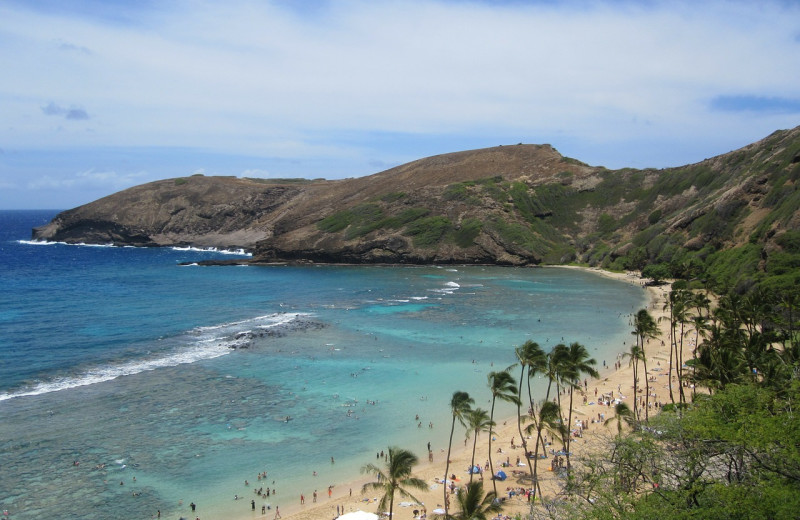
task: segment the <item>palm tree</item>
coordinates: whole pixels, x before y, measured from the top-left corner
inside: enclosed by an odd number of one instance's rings
[[[594,378],[599,376],[598,372],[593,368],[596,363],[595,359],[590,358],[585,346],[577,342],[573,342],[569,346],[563,367],[563,378],[569,386],[569,405],[568,418],[566,424],[568,433],[566,437],[565,448],[567,464],[567,468],[570,469],[570,446],[571,436],[569,432],[572,427],[572,414],[574,389],[580,386],[580,379],[585,373]]]
[[[617,403],[615,406],[615,416],[605,420],[603,424],[607,427],[612,421],[616,421],[617,425],[617,439],[621,438],[623,422],[632,428],[635,424],[635,419],[632,411],[628,405],[624,403]]]
[[[450,407],[452,415],[452,419],[451,430],[449,440],[444,481],[444,492],[445,514],[447,514],[448,507],[447,492],[447,480],[449,477],[449,467],[452,443],[456,420],[463,426],[465,426],[465,417],[474,401],[467,392],[457,391],[451,396]]]
[[[473,440],[473,446],[470,470],[470,482],[472,482],[473,478],[472,468],[474,468],[477,439],[478,436],[481,431],[488,431],[494,424],[491,420],[488,412],[480,408],[470,410],[467,414],[467,436],[468,438],[471,432],[474,435]]]
[[[484,495],[483,488],[483,483],[478,481],[468,483],[465,490],[457,495],[456,500],[459,506],[459,511],[446,518],[453,520],[486,520],[491,518],[502,510],[501,503],[495,500],[497,495],[494,492],[490,491]]]
[[[488,384],[492,394],[492,403],[490,415],[490,419],[493,423],[494,410],[497,399],[516,404],[519,400],[516,391],[516,382],[513,376],[506,371],[494,371],[488,374]],[[492,455],[492,427],[490,424],[489,433],[489,459],[494,491],[496,496],[496,483],[494,479],[494,475]]]
[[[647,367],[646,356],[644,347],[646,339],[658,337],[659,330],[654,319],[646,309],[639,310],[634,318],[634,333],[641,348],[642,359],[644,367],[645,375],[646,394],[645,403],[645,421],[649,420],[649,379],[647,373]]]
[[[533,475],[534,489],[532,504],[535,499],[537,488],[541,494],[541,490],[538,481],[538,465],[539,455],[538,455],[540,444],[544,452],[544,445],[542,437],[542,431],[545,426],[549,424],[547,420],[553,411],[559,409],[555,403],[550,402],[550,395],[553,383],[556,382],[557,386],[559,361],[563,356],[566,349],[566,345],[560,344],[552,348],[537,365],[537,371],[543,372],[548,377],[548,383],[545,398],[540,407],[538,413],[538,419],[534,416],[534,424],[536,431],[536,435],[533,466]],[[561,412],[556,412],[559,417]],[[548,408],[551,404],[553,408]],[[529,426],[528,432],[531,431]]]
[[[643,355],[642,349],[636,344],[632,344],[630,347],[629,352],[625,353],[623,357],[629,357],[629,366],[632,366],[633,370],[633,409],[634,417],[638,420],[640,416],[638,408],[638,399],[637,395],[638,389],[638,371],[639,361],[642,359]]]
[[[672,384],[672,372],[677,362],[677,376],[680,392],[679,401],[683,403],[682,380],[682,354],[684,324],[689,320],[688,316],[689,306],[692,301],[692,292],[682,289],[675,289],[670,292],[663,308],[669,310],[670,318],[670,354],[668,374],[670,400],[674,405],[675,399]],[[678,335],[677,326],[680,322],[681,326],[681,331]]]
[[[365,483],[362,488],[362,493],[371,490],[382,490],[384,494],[378,505],[378,512],[388,512],[390,518],[392,518],[394,496],[396,491],[403,497],[419,502],[407,489],[411,488],[423,491],[429,488],[424,480],[412,476],[412,467],[418,463],[417,456],[407,450],[396,447],[388,447],[388,459],[385,470],[371,463],[364,465],[361,469],[362,473],[375,473],[378,481]]]
[[[518,419],[518,428],[524,453],[525,453],[532,481],[534,478],[534,469],[530,459],[527,455],[527,441],[522,429],[522,420],[523,416],[521,412],[522,396],[522,384],[525,377],[525,370],[528,370],[527,386],[528,394],[528,401],[532,416],[535,423],[534,406],[531,392],[530,379],[545,368],[547,363],[546,354],[536,342],[529,340],[515,349],[516,356],[521,367],[518,392],[519,400],[517,404],[518,411],[517,415]]]
[[[694,309],[694,314],[691,319],[695,332],[692,356],[695,361],[693,363],[693,375],[695,375],[696,367],[697,349],[700,343],[700,337],[705,337],[709,327],[710,319],[711,302],[706,294],[697,292],[692,295],[690,302]],[[679,383],[681,390],[681,395],[684,399],[682,381],[679,376]],[[696,389],[697,385],[695,383],[692,390],[692,397],[696,396]],[[682,362],[679,366],[682,366]]]

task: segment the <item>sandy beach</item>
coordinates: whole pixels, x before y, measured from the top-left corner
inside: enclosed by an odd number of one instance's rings
[[[613,415],[613,407],[598,405],[595,396],[613,393],[614,397],[624,396],[623,401],[632,407],[633,391],[633,371],[627,360],[620,358],[596,361],[600,378],[588,381],[585,404],[581,394],[576,394],[573,409],[573,421],[582,420],[586,426],[581,438],[574,438],[571,445],[573,464],[598,441],[610,440],[616,432],[616,424],[607,427],[601,423]],[[375,513],[380,495],[376,493],[361,494],[363,483],[374,480],[373,476],[364,476],[356,481],[335,484],[329,491],[326,487],[319,489],[316,501],[307,495],[302,505],[299,493],[295,496],[281,495],[272,501],[279,509],[281,518],[295,520],[335,519],[339,514],[361,510]],[[651,415],[656,409],[652,401],[668,402],[669,398],[669,319],[663,307],[671,286],[644,287],[644,279],[631,273],[613,273],[597,269],[569,268],[581,269],[643,287],[648,293],[648,310],[658,323],[661,338],[649,340],[645,346],[648,363],[651,392]],[[510,478],[497,484],[498,495],[506,498],[502,515],[512,517],[517,513],[526,513],[530,507],[524,496],[509,496],[509,490],[525,487],[530,482],[518,478],[529,473],[521,444],[515,416],[496,420],[493,445],[493,459],[495,471],[503,469]],[[429,490],[414,493],[420,504],[414,504],[399,496],[395,496],[394,514],[398,518],[414,519],[414,511],[425,509],[430,517],[434,516],[433,510],[443,507],[443,488],[439,482],[445,475],[446,450],[434,451],[432,462],[427,456],[412,450],[421,459],[413,474],[429,484]],[[454,437],[449,473],[455,474],[461,485],[467,482],[473,442],[464,443],[464,429],[457,426]],[[549,470],[551,460],[550,449],[559,450],[561,445],[547,446],[548,458],[539,462],[539,476],[544,497],[552,497],[560,492],[562,484],[556,473]],[[275,507],[262,514],[259,504],[256,511],[243,513],[241,509],[231,512],[230,519],[276,519]],[[482,466],[487,460],[488,435],[484,432],[478,439],[475,463]],[[522,461],[519,467],[500,468],[501,463],[508,461],[514,467],[518,460]],[[383,460],[369,459],[365,453],[365,461],[382,466]],[[487,473],[483,489],[493,489]],[[250,503],[252,495],[243,495],[240,500]],[[619,347],[620,356],[631,343]],[[449,417],[439,421],[449,423]],[[551,345],[542,345],[547,350]]]

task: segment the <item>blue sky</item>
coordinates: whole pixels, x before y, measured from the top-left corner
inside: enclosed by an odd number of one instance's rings
[[[800,1],[599,1],[478,1],[272,0],[189,1],[5,0],[0,5],[0,208],[71,208],[136,184],[197,173],[254,177],[344,178],[368,175],[424,156],[502,144],[549,143],[568,156],[603,167],[667,167],[692,163],[744,146],[777,130],[800,125]]]

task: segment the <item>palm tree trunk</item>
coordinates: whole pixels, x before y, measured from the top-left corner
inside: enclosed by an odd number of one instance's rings
[[[527,456],[527,442],[522,430],[521,408],[522,386],[525,370],[525,366],[523,365],[520,378],[518,393],[520,398],[518,402],[518,432],[519,432],[524,455],[528,465],[532,482],[533,480],[533,469],[530,460]],[[529,401],[530,399],[530,386],[528,381]]]
[[[567,426],[566,432],[565,449],[565,453],[567,464],[567,468],[568,472],[571,468],[570,459],[571,429],[572,424],[571,422],[573,402],[573,397],[574,385],[570,385],[570,393],[569,406]]]
[[[566,452],[566,441],[564,438],[563,434],[564,418],[562,405],[561,398],[561,385],[557,380],[557,400],[559,416],[560,424],[561,422],[562,432],[561,438],[562,444],[562,449]]]
[[[638,359],[633,359],[633,395],[634,413],[634,417],[639,421],[638,400],[637,394],[638,384],[638,369],[637,371],[638,363]]]
[[[451,449],[455,423],[456,419],[454,414],[452,421],[451,430],[448,447],[445,476],[444,479],[444,497],[445,517],[447,517],[448,507],[448,499],[447,494],[448,490],[447,481],[449,472],[449,468]]]
[[[544,426],[540,418],[537,424],[537,433],[534,454],[533,478],[535,483],[532,502],[535,501],[536,495],[536,490],[538,489],[540,498],[541,496],[541,488],[538,481],[538,461],[539,459],[538,454],[540,443],[541,442],[543,452],[546,452],[546,447],[544,444],[541,433]],[[545,402],[548,402],[551,391],[553,379],[550,379],[548,385],[545,398]]]
[[[475,465],[474,463],[475,457],[476,447],[477,441],[478,431],[477,429],[474,433],[473,446],[471,462],[470,471],[470,483],[472,483],[473,479],[473,469]]]
[[[682,372],[683,362],[683,346],[684,328],[684,324],[681,322],[680,347],[677,351],[678,355],[677,364],[678,362],[678,378],[679,388],[680,402],[684,405],[686,402],[686,398],[685,393],[683,387],[683,376]]]
[[[646,361],[646,356],[644,348],[644,344],[645,338],[643,337],[641,338],[642,344],[642,359],[645,372],[645,385],[646,389],[645,408],[645,422],[649,421],[649,380]]]
[[[531,415],[534,425],[537,429],[536,449],[534,453],[534,460],[532,463],[530,457],[528,457],[527,442],[524,442],[523,447],[526,460],[530,470],[531,478],[531,488],[533,491],[532,495],[535,499],[535,490],[537,485],[536,462],[539,440],[538,431],[538,426],[535,413],[535,409],[530,386],[530,367],[529,370],[529,376],[527,380],[527,385]],[[531,512],[533,511],[534,501],[533,498],[530,502]]]
[[[668,374],[668,383],[670,399],[673,406],[675,403],[674,395],[672,385],[672,374],[674,358],[673,357],[674,349],[676,349],[675,330],[672,314],[672,307],[670,307],[670,350],[670,354]]]
[[[488,456],[490,465],[490,470],[493,487],[495,494],[497,493],[496,486],[496,482],[494,476],[493,465],[492,452],[493,420],[493,416],[496,400],[494,396],[492,400],[492,405],[490,415],[489,438],[488,446],[489,446],[488,452]]]

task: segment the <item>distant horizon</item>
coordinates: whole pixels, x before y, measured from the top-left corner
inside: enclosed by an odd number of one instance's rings
[[[684,166],[743,147],[781,129],[800,125],[800,25],[800,3],[783,0],[711,0],[704,2],[661,0],[404,0],[400,2],[347,1],[232,0],[226,3],[101,1],[10,0],[0,3],[1,56],[5,74],[0,96],[0,208],[76,207],[135,185],[198,173],[238,177],[330,179],[361,177],[432,155],[517,143],[550,144],[563,154],[594,166],[646,169]]]

